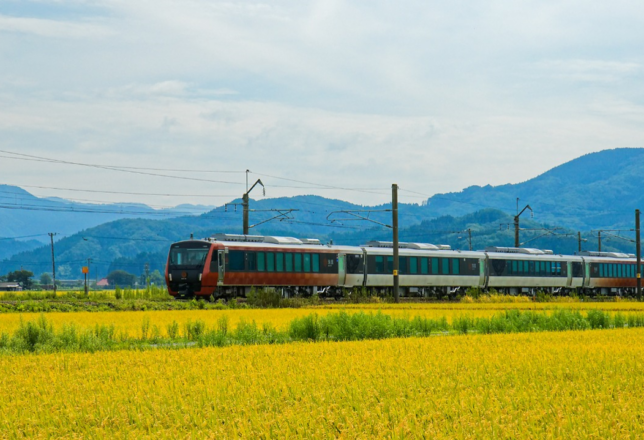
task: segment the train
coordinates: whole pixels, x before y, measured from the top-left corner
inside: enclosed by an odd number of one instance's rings
[[[356,288],[365,289],[374,294],[389,295],[393,294],[393,246],[392,242],[372,241],[360,246],[342,246],[321,243],[318,239],[300,239],[289,237],[223,234],[216,234],[204,239],[192,239],[174,243],[170,246],[165,275],[169,294],[176,298],[201,298],[210,300],[243,297],[253,288],[274,287],[285,297],[312,295],[338,297]],[[575,255],[556,255],[552,251],[529,248],[488,247],[480,251],[453,250],[449,245],[399,242],[399,296],[446,297],[459,295],[474,287],[486,292],[492,289],[502,293],[534,295],[538,292],[563,295],[573,291],[588,295],[634,295],[637,283],[637,260],[634,255],[614,252],[580,252]]]

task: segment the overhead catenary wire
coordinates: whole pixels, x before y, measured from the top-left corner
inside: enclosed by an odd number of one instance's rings
[[[126,167],[106,165],[91,164],[85,163],[68,161],[18,153],[1,150],[0,151],[1,152],[23,157],[0,156],[12,159],[34,160],[44,162],[72,165],[123,172],[127,173],[152,176],[183,180],[227,184],[243,186],[244,182],[237,182],[218,180],[194,178],[183,176],[176,176],[165,174],[152,173],[138,170],[130,169]]]
[[[98,193],[110,194],[133,195],[155,196],[174,197],[193,197],[216,198],[238,197],[237,195],[231,194],[222,195],[204,194],[155,193],[139,192],[114,191],[90,189],[70,188],[66,188],[45,186],[14,184],[12,186],[23,188],[32,188],[79,192]],[[0,190],[1,192],[20,195],[14,191],[10,191]]]

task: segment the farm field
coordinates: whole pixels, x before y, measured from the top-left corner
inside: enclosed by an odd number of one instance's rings
[[[439,337],[336,343],[313,343],[177,350],[133,351],[0,357],[0,431],[6,437],[187,438],[334,438],[338,437],[435,438],[635,438],[644,430],[642,390],[644,383],[644,329],[571,332]]]
[[[251,322],[255,321],[258,325],[269,323],[279,330],[285,329],[292,320],[316,313],[321,316],[343,310],[342,308],[306,308],[288,309],[244,309],[222,310],[187,310],[165,311],[99,312],[46,313],[47,320],[53,324],[54,328],[59,328],[66,324],[73,323],[80,328],[90,328],[98,325],[113,326],[117,332],[126,334],[130,336],[138,336],[144,322],[148,322],[152,326],[156,325],[164,334],[166,326],[174,321],[181,325],[190,321],[202,321],[209,327],[215,326],[223,316],[227,317],[230,325],[235,326],[242,321]],[[430,318],[438,318],[447,317],[449,322],[454,316],[489,317],[499,310],[457,310],[424,308],[420,309],[370,308],[351,308],[345,310],[349,313],[356,313],[363,311],[370,313],[381,313],[399,317],[411,317],[418,316]],[[21,321],[36,321],[42,313],[6,313],[0,315],[0,333],[7,333],[15,331],[19,326]]]
[[[365,312],[370,314],[379,312],[396,317],[419,317],[437,319],[445,317],[450,322],[455,318],[466,316],[473,318],[490,317],[504,310],[528,310],[548,312],[559,309],[578,310],[582,311],[599,309],[609,312],[620,312],[626,315],[630,313],[640,313],[644,311],[644,303],[636,302],[598,302],[592,303],[575,302],[565,303],[414,303],[392,304],[342,304],[300,308],[260,309],[188,310],[154,311],[93,312],[47,313],[47,319],[56,328],[60,328],[65,324],[74,324],[80,328],[91,328],[97,326],[114,326],[116,332],[135,337],[139,335],[143,324],[147,323],[151,326],[157,326],[163,335],[168,324],[175,322],[181,325],[188,322],[202,321],[209,327],[215,326],[223,316],[227,317],[229,324],[234,327],[240,322],[255,322],[259,325],[269,323],[279,330],[285,329],[292,320],[315,313],[321,316],[342,310],[351,313]],[[21,321],[36,321],[42,313],[0,313],[0,333],[11,333],[19,327]]]

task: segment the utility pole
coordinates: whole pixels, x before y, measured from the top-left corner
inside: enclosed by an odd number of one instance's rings
[[[517,215],[514,217],[515,239],[515,246],[517,249],[520,245],[519,234],[519,218],[527,208],[531,211],[531,215],[533,216],[533,211],[530,205],[526,205],[520,212],[517,212]],[[518,211],[518,201],[519,199],[517,197],[517,211]]]
[[[87,282],[88,287],[90,282],[91,284],[91,277],[90,273],[91,269],[91,262],[93,261],[92,258],[87,258],[88,267]],[[88,292],[85,293],[88,294]]]
[[[392,184],[392,218],[393,240],[393,280],[394,300],[397,304],[399,301],[399,248],[398,225],[398,184]]]
[[[582,250],[582,246],[581,233],[582,232],[578,231],[578,252],[581,252]]]
[[[244,193],[242,197],[243,217],[243,234],[248,236],[249,232],[249,194],[258,184],[262,186],[264,197],[265,195],[265,187],[260,178],[253,185],[253,186]]]
[[[642,292],[641,279],[641,257],[640,234],[640,210],[636,208],[635,213],[635,218],[636,240],[636,247],[637,267],[636,271],[637,293],[638,299],[641,299]]]
[[[598,252],[601,252],[601,231],[602,230],[598,231]]]
[[[145,263],[145,267],[146,285],[146,289],[149,289],[150,285],[149,276],[149,263]]]
[[[474,250],[472,248],[472,236],[471,229],[469,228],[466,230],[468,231],[468,235],[469,249],[470,251]]]
[[[54,244],[53,237],[58,234],[54,233],[47,233],[50,237],[51,243],[52,265],[53,285],[54,296],[56,296],[57,287],[56,286],[56,280],[55,263]]]

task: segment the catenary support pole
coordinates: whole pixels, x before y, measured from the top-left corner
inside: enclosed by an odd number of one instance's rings
[[[582,232],[578,231],[578,252],[581,252],[582,250],[582,248],[581,233]]]
[[[57,289],[56,284],[56,276],[55,263],[54,244],[53,237],[57,234],[55,233],[48,233],[49,237],[50,235],[51,245],[52,265],[53,287],[54,297],[56,294]]]
[[[394,300],[397,304],[399,301],[399,248],[398,225],[398,188],[397,184],[392,184],[392,218],[393,240],[393,288]]]
[[[243,234],[248,236],[249,232],[249,197],[248,192],[243,195],[242,201],[243,213]]]
[[[601,231],[598,231],[598,252],[599,252],[603,251],[601,249]]]
[[[641,257],[640,234],[640,210],[636,208],[635,213],[635,217],[636,239],[636,250],[637,266],[636,271],[637,293],[637,297],[641,299],[642,292],[641,279]]]

